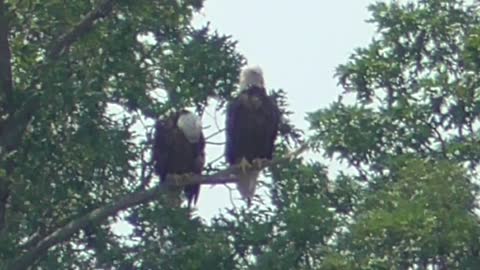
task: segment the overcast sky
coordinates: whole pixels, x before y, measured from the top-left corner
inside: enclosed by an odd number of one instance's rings
[[[284,89],[288,94],[290,110],[294,112],[292,122],[304,130],[308,127],[305,117],[306,113],[325,107],[337,98],[340,90],[333,76],[336,67],[346,61],[355,48],[369,44],[373,36],[374,26],[365,22],[370,16],[366,7],[375,1],[361,0],[344,0],[330,1],[308,0],[244,0],[240,1],[226,0],[207,0],[203,11],[194,20],[198,26],[210,21],[212,27],[221,33],[231,35],[238,43],[238,49],[247,59],[249,64],[255,64],[262,67],[268,89]],[[197,206],[199,215],[208,220],[221,209],[231,205],[228,188],[221,186],[209,187],[203,185]],[[222,154],[223,147],[208,146],[207,155],[210,160]],[[212,118],[204,117],[204,125],[213,125]],[[239,193],[233,192],[233,197],[238,199]],[[222,137],[217,137],[214,141],[223,141]],[[223,124],[223,117],[218,121]],[[241,206],[241,201],[235,203]]]

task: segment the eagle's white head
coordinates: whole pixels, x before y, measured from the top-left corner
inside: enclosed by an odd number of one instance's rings
[[[199,117],[193,113],[188,111],[185,111],[181,113],[182,114],[178,117],[177,124],[178,128],[182,131],[185,136],[190,143],[195,143],[199,141],[202,134],[202,123],[200,117]]]
[[[240,86],[240,90],[244,90],[252,86],[256,86],[258,87],[265,88],[265,86],[262,69],[258,66],[248,66],[241,71],[240,76],[240,80],[239,84]]]

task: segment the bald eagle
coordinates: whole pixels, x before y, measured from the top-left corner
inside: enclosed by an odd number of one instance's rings
[[[202,172],[205,160],[205,141],[200,118],[191,112],[186,110],[181,110],[164,119],[161,119],[156,122],[153,149],[154,172],[160,177],[161,181],[165,181],[168,174],[199,174]],[[187,198],[189,207],[197,202],[201,185],[196,184],[185,186],[184,191]]]
[[[259,159],[266,159],[271,160],[274,152],[274,143],[278,132],[280,117],[279,109],[272,97],[268,96],[265,88],[263,74],[262,70],[258,67],[248,67],[243,69],[240,75],[240,94],[230,102],[227,107],[226,124],[226,160],[231,165],[235,165],[240,164],[243,168],[247,167]],[[254,195],[257,181],[260,171],[253,169],[243,169],[240,175],[237,183],[237,187],[243,198],[247,200],[248,205],[251,205],[251,200]]]

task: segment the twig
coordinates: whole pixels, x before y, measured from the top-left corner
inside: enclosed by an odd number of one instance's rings
[[[226,143],[224,142],[214,142],[206,141],[206,144],[215,145],[223,145]]]
[[[217,131],[209,135],[204,139],[207,140],[219,134],[224,132],[226,130],[223,128],[221,129],[220,129]]]
[[[431,128],[437,137],[437,138],[440,142],[441,151],[443,156],[446,158],[447,158],[447,145],[438,129],[431,123],[426,120],[422,119],[422,123],[423,122]],[[429,148],[426,144],[426,146],[432,153],[433,151],[433,149]]]
[[[215,110],[214,115],[214,121],[216,126],[218,130],[221,130],[220,126],[218,122],[217,113],[219,111]]]
[[[217,111],[215,111],[213,116],[211,113],[207,112],[206,112],[208,116],[214,120],[214,123],[218,131],[222,130],[222,127],[221,129],[217,119]]]
[[[233,188],[229,187],[231,186],[225,185],[224,186],[228,189],[229,193],[229,199],[231,204],[234,208],[238,208],[237,207],[234,201],[233,194]]]
[[[224,154],[222,154],[220,155],[213,160],[208,163],[206,167],[208,167],[212,165],[223,158],[224,156]]]

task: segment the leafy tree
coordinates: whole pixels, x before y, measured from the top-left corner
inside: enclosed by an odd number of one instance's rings
[[[62,1],[0,1],[0,269],[459,269],[475,269],[480,262],[480,228],[477,213],[477,167],[480,160],[478,137],[480,49],[480,15],[474,3],[457,0],[426,0],[408,3],[376,3],[369,8],[378,33],[369,46],[355,51],[348,62],[337,69],[337,78],[345,91],[336,102],[309,115],[311,137],[306,137],[288,122],[288,108],[284,91],[273,91],[285,115],[276,157],[266,173],[269,202],[248,207],[230,208],[207,223],[186,208],[168,208],[161,195],[164,188],[152,174],[150,156],[152,119],[169,112],[172,108],[189,106],[201,113],[213,98],[219,101],[219,111],[234,92],[238,71],[245,61],[236,51],[233,38],[211,31],[208,26],[196,28],[191,25],[192,15],[203,6],[201,0],[169,1],[136,0]],[[325,165],[298,157],[307,144],[315,153],[340,160],[352,168],[329,178]],[[233,181],[224,178],[236,169],[215,163],[208,166],[207,177],[193,176],[190,181],[216,183]],[[131,224],[134,232],[127,236],[118,235],[111,226],[119,220]],[[351,94],[354,102],[344,101]]]
[[[37,269],[98,268],[151,268],[150,263],[157,265],[156,257],[170,245],[177,232],[171,232],[172,223],[181,233],[192,230],[205,231],[197,219],[190,220],[186,209],[173,212],[159,206],[155,199],[159,193],[152,189],[144,191],[151,186],[150,137],[138,132],[138,126],[144,118],[155,118],[177,106],[194,106],[201,112],[211,98],[226,99],[231,95],[243,57],[235,52],[235,42],[229,37],[211,31],[208,27],[194,29],[190,23],[193,13],[202,7],[202,1],[112,1],[17,1],[1,0],[0,5],[0,35],[1,129],[0,222],[0,268],[24,269],[30,266]],[[125,241],[112,231],[111,224],[122,218],[117,212],[128,208],[134,209],[129,220],[134,224],[136,237],[142,237],[139,241]],[[192,239],[186,238],[182,241],[175,241],[175,246],[191,243]],[[193,266],[202,264],[192,257],[192,262],[184,262]],[[167,262],[173,250],[160,259]],[[212,233],[207,232],[197,237],[205,238]]]
[[[477,6],[463,1],[429,1],[378,3],[369,7],[373,16],[371,20],[377,26],[377,36],[367,48],[357,49],[348,62],[337,69],[337,75],[346,95],[355,94],[355,101],[351,103],[340,100],[329,107],[311,114],[310,118],[318,143],[328,157],[338,157],[357,171],[349,181],[351,186],[361,186],[361,193],[356,194],[345,232],[338,237],[336,256],[342,255],[340,262],[351,265],[356,269],[475,269],[480,261],[479,254],[480,237],[477,211],[477,171],[479,159],[478,138],[479,95],[478,56],[479,11]]]

